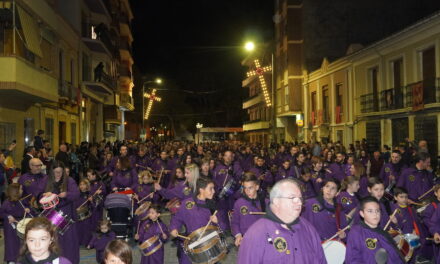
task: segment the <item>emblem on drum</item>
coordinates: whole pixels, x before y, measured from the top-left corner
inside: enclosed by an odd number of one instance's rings
[[[312,206],[312,210],[314,213],[318,213],[320,210],[321,209],[319,205],[317,204],[313,204]]]
[[[387,173],[389,173],[391,171],[389,167],[385,167],[384,171]]]
[[[248,208],[246,206],[242,206],[240,209],[241,214],[243,215],[247,215],[249,212]]]
[[[351,203],[351,202],[347,197],[343,197],[341,200],[342,204],[347,204],[347,205]]]
[[[192,190],[188,187],[185,187],[183,190],[184,195],[189,195],[191,191]]]
[[[287,247],[287,243],[285,239],[282,237],[276,237],[273,244],[276,250],[281,253],[286,251]]]
[[[378,239],[368,238],[367,238],[365,242],[368,249],[374,250],[376,248],[377,240]]]
[[[196,202],[191,201],[187,201],[185,205],[186,208],[190,210],[191,209],[194,207],[195,203]]]
[[[24,183],[25,186],[27,187],[31,185],[32,181],[30,180],[26,180]]]
[[[415,176],[413,175],[409,175],[409,181],[414,182],[415,180]]]

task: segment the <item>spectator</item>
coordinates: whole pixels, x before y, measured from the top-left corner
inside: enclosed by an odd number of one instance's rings
[[[94,80],[95,82],[99,82],[101,81],[104,68],[103,62],[101,62],[95,67],[94,72]]]
[[[28,173],[30,171],[29,162],[34,157],[36,153],[35,152],[35,147],[33,146],[29,146],[25,148],[25,154],[21,163],[21,168],[22,174]]]
[[[380,171],[384,163],[383,157],[382,159],[380,153],[377,149],[375,152],[374,150],[373,156],[370,160],[371,165],[370,170],[370,177],[378,177],[380,173]]]
[[[36,151],[40,151],[39,150],[44,148],[44,145],[43,138],[42,138],[44,134],[44,130],[41,130],[41,129],[37,131],[37,134],[34,138],[34,146]]]
[[[70,160],[69,155],[67,152],[68,149],[66,144],[64,143],[62,143],[59,147],[59,152],[56,154],[55,159],[56,161],[60,161],[63,162],[64,166],[70,168]]]

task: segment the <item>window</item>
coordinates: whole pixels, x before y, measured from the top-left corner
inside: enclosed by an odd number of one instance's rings
[[[92,24],[91,29],[91,39],[97,39],[98,37],[96,31],[95,32],[96,26],[93,26]]]
[[[376,67],[369,69],[369,85],[368,90],[369,88],[369,94],[367,99],[366,97],[366,102],[367,108],[371,111],[378,111],[378,69],[379,68]]]
[[[26,146],[30,144],[34,139],[34,119],[32,118],[25,118],[24,121],[24,134],[25,144]]]
[[[328,123],[330,121],[329,114],[329,90],[327,85],[325,86],[323,86],[323,118],[322,116],[323,120],[324,123]]]
[[[342,121],[343,107],[343,86],[341,83],[337,83],[339,84],[336,84],[335,92],[336,106],[335,119],[336,123],[340,123]]]
[[[392,81],[393,88],[397,88],[402,86],[403,84],[403,63],[402,59],[400,59],[392,61],[392,76],[393,80]]]
[[[75,72],[74,74],[75,64],[74,59],[71,59],[70,62],[70,81],[73,86],[74,84],[74,80],[75,78],[74,76]]]
[[[423,95],[424,103],[431,103],[435,102],[436,97],[435,95],[436,91],[435,82],[436,73],[435,50],[434,46],[426,49],[422,52],[422,68],[423,90]]]
[[[74,146],[77,142],[76,129],[76,123],[71,123],[71,144],[74,144]]]
[[[49,141],[52,148],[53,148],[54,138],[54,120],[51,118],[46,118],[45,121],[45,130],[46,140],[48,140]]]
[[[16,139],[15,128],[15,123],[12,123],[0,122],[0,149],[7,149],[14,139]]]
[[[314,126],[316,123],[317,115],[316,106],[316,99],[317,95],[316,91],[311,93],[311,121]]]
[[[59,52],[59,56],[58,60],[59,64],[59,81],[62,82],[64,81],[64,54],[63,50],[60,50]]]

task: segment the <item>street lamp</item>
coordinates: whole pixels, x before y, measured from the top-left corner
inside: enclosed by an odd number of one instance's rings
[[[154,80],[144,81],[143,85],[142,86],[142,124],[141,135],[142,133],[146,135],[145,124],[145,96],[144,98],[145,92],[145,87],[147,84],[151,84],[153,83],[159,85],[163,83],[162,79],[158,78],[157,78]]]
[[[200,129],[203,128],[203,124],[199,123],[196,124],[197,132],[197,144],[200,144]]]
[[[272,135],[272,139],[275,143],[277,142],[276,137],[276,122],[275,99],[275,75],[274,52],[272,48],[271,53],[271,67],[261,67],[257,59],[256,61],[255,59],[256,69],[254,72],[248,73],[248,77],[258,75],[262,89],[263,94],[266,102],[266,107],[272,107],[272,113],[271,117],[272,129],[271,133]],[[263,74],[270,70],[272,71],[271,86],[271,102],[270,102],[265,83],[264,79]],[[253,52],[255,49],[255,44],[252,41],[246,42],[244,48],[249,52]]]

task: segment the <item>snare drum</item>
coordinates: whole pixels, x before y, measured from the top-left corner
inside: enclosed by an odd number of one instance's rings
[[[160,249],[163,245],[162,241],[160,240],[158,236],[154,236],[145,241],[140,245],[139,244],[139,249],[140,249],[143,256],[149,256],[153,254]]]
[[[327,262],[327,263],[338,264],[343,264],[345,260],[346,248],[345,244],[339,241],[333,240],[331,240],[324,243],[322,243],[322,245]]]
[[[151,206],[151,202],[149,201],[145,201],[147,202],[142,203],[140,207],[135,210],[135,215],[139,216],[146,212],[149,208]]]
[[[78,218],[79,221],[83,221],[91,217],[92,213],[89,206],[87,205],[82,205],[76,209],[76,211]]]
[[[234,179],[230,179],[224,186],[221,190],[219,194],[219,198],[222,199],[222,198],[231,196],[238,188],[237,189],[237,184],[235,180]]]
[[[165,208],[167,208],[171,213],[172,214],[176,214],[179,209],[181,205],[181,201],[177,198],[173,198],[168,202],[166,203]]]
[[[401,234],[398,230],[391,229],[387,232],[391,235],[397,246],[397,247],[404,257],[407,262],[412,258],[414,251],[415,248],[411,246],[409,241],[405,239],[405,235]],[[414,242],[413,240],[413,244],[416,244],[415,240]],[[420,246],[420,242],[419,240],[419,244]]]
[[[46,210],[50,209],[54,207],[59,203],[59,199],[57,194],[51,194],[50,196],[46,196],[40,199],[40,201],[39,201],[42,206],[44,210]]]
[[[211,225],[207,227],[205,232],[199,240],[199,237],[205,227],[202,227],[192,232],[189,236],[189,240],[184,240],[184,250],[193,263],[201,264],[204,263],[215,263],[220,261],[226,256],[227,252],[227,244],[225,239],[223,235],[220,231],[218,227]]]
[[[25,234],[25,230],[27,225],[32,219],[33,218],[25,218],[21,220],[16,224],[16,230],[17,236],[21,239],[23,239]]]
[[[47,218],[53,225],[57,227],[58,231],[62,236],[74,222],[69,216],[65,214],[61,211],[58,211],[54,209],[51,210],[47,211],[45,211],[43,215],[47,217]]]

